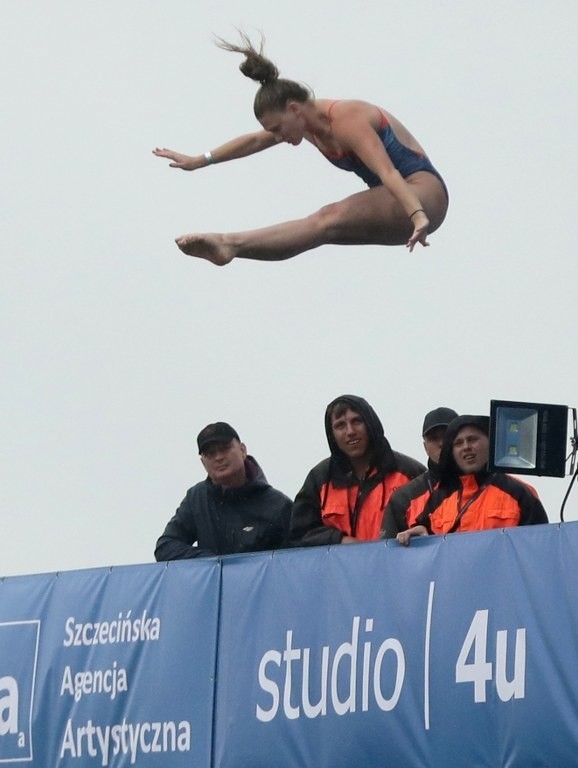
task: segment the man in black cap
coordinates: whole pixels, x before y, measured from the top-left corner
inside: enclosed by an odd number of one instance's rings
[[[392,496],[384,514],[382,530],[382,538],[395,538],[398,533],[407,529],[412,526],[425,507],[430,496],[439,481],[438,468],[443,441],[449,423],[458,415],[453,409],[445,407],[439,407],[427,413],[424,419],[422,430],[423,443],[428,459],[428,467],[427,471],[411,482],[397,490]]]
[[[207,473],[207,478],[190,488],[156,545],[155,559],[161,561],[277,549],[287,545],[291,499],[269,485],[262,470],[254,458],[248,455],[246,447],[235,430],[226,422],[217,422],[208,425],[198,434],[197,441],[201,461]]]

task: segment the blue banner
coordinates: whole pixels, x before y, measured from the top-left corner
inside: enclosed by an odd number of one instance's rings
[[[578,522],[417,539],[406,550],[392,541],[5,579],[0,580],[0,764],[50,768],[126,767],[153,768],[293,768],[408,767],[574,768],[578,763],[578,596]]]
[[[93,766],[207,767],[211,765],[213,701],[221,565],[214,559],[196,564],[178,563],[86,571],[2,580],[0,587],[0,764],[16,763],[44,768],[89,768]]]
[[[578,674],[574,672],[578,658],[578,581],[574,565],[578,548],[578,523],[414,539],[409,549],[390,542],[276,553],[273,557],[231,558],[224,569],[218,670],[215,765],[224,768],[243,766],[339,768],[353,766],[520,766],[575,767],[578,763]]]

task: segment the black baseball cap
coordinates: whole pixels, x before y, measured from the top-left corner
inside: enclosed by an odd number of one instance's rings
[[[197,438],[198,449],[200,454],[212,443],[228,443],[234,439],[240,440],[238,433],[228,424],[224,422],[218,422],[209,424],[202,429]]]
[[[458,415],[453,409],[445,407],[439,407],[427,413],[424,420],[422,431],[422,436],[424,436],[431,430],[437,427],[443,426],[447,426],[452,420],[458,416]]]

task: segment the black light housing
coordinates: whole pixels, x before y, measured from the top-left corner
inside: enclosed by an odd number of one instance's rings
[[[566,475],[566,455],[568,439],[568,406],[500,400],[492,400],[490,404],[490,445],[489,470],[517,474],[562,477]]]

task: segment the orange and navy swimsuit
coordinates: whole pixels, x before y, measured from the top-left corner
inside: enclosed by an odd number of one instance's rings
[[[391,161],[403,178],[407,177],[419,171],[425,171],[431,173],[437,177],[443,185],[447,197],[448,195],[447,188],[441,176],[426,155],[415,151],[407,147],[398,140],[386,116],[380,110],[381,120],[380,128],[377,132]],[[353,172],[358,176],[371,188],[382,185],[381,179],[371,170],[352,152],[344,152],[337,155],[327,153],[317,147],[322,154],[334,165],[343,170]],[[331,120],[331,110],[337,102],[333,102],[328,109],[328,116]]]

